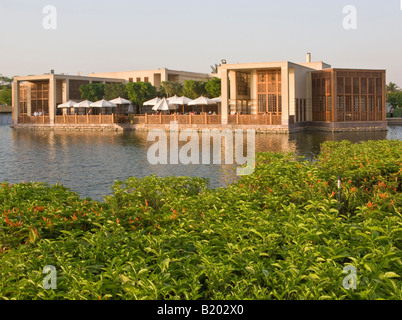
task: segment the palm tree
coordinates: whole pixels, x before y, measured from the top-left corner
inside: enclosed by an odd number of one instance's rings
[[[388,93],[392,93],[400,91],[400,89],[395,83],[391,82],[387,85],[387,91]]]

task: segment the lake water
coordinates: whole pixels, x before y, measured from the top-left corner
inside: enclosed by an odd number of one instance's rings
[[[197,176],[209,178],[211,187],[217,187],[222,186],[236,179],[233,166],[227,165],[151,165],[147,159],[147,151],[154,142],[147,142],[147,133],[85,132],[76,132],[32,131],[12,130],[9,126],[11,122],[11,115],[0,115],[0,181],[7,181],[11,183],[18,183],[22,181],[39,181],[54,184],[58,182],[78,193],[82,197],[89,197],[101,201],[104,195],[111,193],[110,187],[115,180],[122,180],[134,176],[139,178],[151,175],[162,176]],[[320,151],[320,144],[325,141],[330,140],[338,141],[343,140],[358,141],[393,139],[402,140],[402,126],[389,127],[388,132],[339,133],[319,132],[308,132],[289,134],[257,134],[256,139],[256,151],[288,151],[311,158],[315,157]]]

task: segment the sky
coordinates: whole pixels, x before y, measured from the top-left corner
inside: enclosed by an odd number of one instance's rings
[[[354,68],[387,69],[387,82],[392,81],[402,86],[402,0],[223,0],[68,0],[0,0],[0,21],[2,28],[2,39],[0,47],[0,74],[11,77],[48,73],[52,68],[57,73],[73,74],[82,73],[143,70],[163,68],[207,73],[211,73],[210,65],[219,64],[223,58],[231,63],[282,61],[305,62],[306,52],[311,52],[313,61],[323,61],[336,68]],[[353,6],[357,11],[343,11],[348,6]],[[56,11],[43,11],[50,4]]]

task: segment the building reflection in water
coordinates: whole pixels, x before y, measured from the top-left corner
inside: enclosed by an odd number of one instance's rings
[[[220,187],[237,180],[235,165],[208,165],[204,164],[196,165],[151,165],[147,158],[147,151],[154,142],[147,142],[148,132],[137,132],[121,133],[115,132],[67,131],[31,131],[4,129],[0,132],[3,137],[1,144],[4,157],[1,180],[14,183],[24,181],[40,181],[52,184],[60,182],[82,196],[102,200],[102,196],[111,193],[110,186],[117,180],[123,180],[133,176],[140,178],[151,175],[164,176],[197,176],[209,178],[211,187]],[[370,140],[381,140],[393,137],[401,139],[401,126],[388,132],[362,132],[338,133],[309,131],[291,134],[256,134],[255,139],[256,152],[292,152],[299,156],[306,156],[308,160],[316,157],[320,151],[320,144],[328,140],[336,141],[347,140],[354,142]],[[225,145],[222,144],[221,157],[223,164],[225,159]],[[187,142],[179,142],[180,149]],[[202,163],[202,153],[200,149],[200,163]],[[246,145],[246,135],[244,135],[244,148]],[[210,147],[212,152],[213,146],[211,141]],[[202,146],[200,134],[200,141],[198,145]]]

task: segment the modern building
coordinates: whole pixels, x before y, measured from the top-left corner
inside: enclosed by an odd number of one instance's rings
[[[224,64],[219,67],[219,71],[222,81],[222,104],[221,109],[222,123],[228,123],[228,116],[237,113],[255,115],[268,115],[273,116],[275,124],[289,127],[306,126],[318,126],[330,128],[350,128],[355,127],[386,128],[386,70],[336,69],[323,62],[311,62],[311,54],[307,54],[306,63],[295,63],[287,61],[278,62],[232,64]]]
[[[163,81],[173,81],[182,83],[186,80],[207,80],[213,77],[209,74],[165,69],[135,71],[100,73],[93,73],[87,76],[76,76],[52,73],[37,76],[15,77],[13,84],[13,123],[17,124],[19,116],[24,115],[30,117],[36,111],[44,111],[50,118],[50,124],[54,124],[54,118],[56,114],[56,106],[69,100],[78,101],[82,100],[79,88],[82,84],[95,83],[114,83],[141,82],[149,82],[158,88]]]
[[[118,82],[122,83],[139,81],[148,82],[157,87],[164,81],[205,80],[216,76],[221,78],[221,103],[216,108],[218,115],[211,116],[178,117],[179,125],[203,128],[204,125],[225,128],[246,127],[264,131],[289,132],[314,127],[332,131],[355,130],[387,130],[386,109],[386,70],[381,70],[333,68],[323,61],[313,62],[309,53],[304,63],[296,63],[288,61],[276,62],[224,64],[219,66],[216,74],[206,74],[164,69],[90,74],[86,77],[50,74],[39,76],[15,77],[13,85],[13,125],[18,124],[19,117],[23,115],[21,124],[40,124],[52,125],[70,121],[77,123],[81,121],[90,124],[91,120],[79,117],[61,119],[56,117],[56,106],[69,100],[81,100],[79,88],[82,84],[99,82],[104,83]],[[169,116],[161,115],[158,119],[138,116],[137,123],[148,129],[152,125],[170,124]],[[43,109],[49,118],[37,119],[29,119],[34,112]],[[116,120],[112,117],[109,121],[126,121],[121,117]]]
[[[13,82],[12,89],[13,108],[12,117],[14,124],[18,123],[18,119],[20,115],[30,116],[39,111],[44,111],[50,118],[50,124],[54,123],[57,105],[58,105],[70,100],[77,101],[82,101],[79,89],[81,85],[91,83],[123,83],[124,79],[115,79],[95,77],[90,77],[56,74],[52,73],[37,76],[15,77]]]
[[[94,73],[87,75],[90,77],[96,77],[118,79],[123,79],[129,82],[148,82],[157,88],[165,81],[172,81],[182,83],[186,80],[196,80],[205,81],[213,77],[211,74],[190,72],[186,71],[180,71],[163,68],[163,69],[150,70],[134,71],[114,72],[104,73]]]

